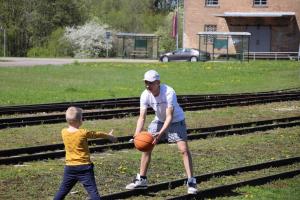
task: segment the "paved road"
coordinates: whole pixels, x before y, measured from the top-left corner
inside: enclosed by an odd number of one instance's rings
[[[84,59],[64,58],[34,58],[14,57],[1,57],[0,60],[0,67],[12,67],[16,66],[23,67],[33,66],[42,65],[59,65],[70,64],[76,62],[82,63],[91,62],[122,62],[143,63],[156,63],[159,61],[158,60],[138,59],[130,59],[114,58]]]

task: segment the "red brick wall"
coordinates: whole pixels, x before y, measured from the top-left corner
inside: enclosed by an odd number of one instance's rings
[[[199,39],[198,32],[204,31],[204,24],[213,24],[217,25],[217,31],[223,32],[234,31],[245,31],[247,25],[258,23],[263,23],[259,25],[266,25],[271,26],[271,51],[298,51],[300,36],[299,30],[300,24],[300,0],[268,0],[267,6],[263,7],[253,7],[253,0],[219,0],[219,6],[213,7],[205,7],[205,0],[184,0],[184,33],[183,37],[184,41],[184,47],[198,48]],[[246,18],[241,19],[241,25],[232,27],[229,27],[225,19],[213,15],[222,14],[225,12],[295,12],[297,17],[288,19],[288,20],[279,18],[269,19],[260,19],[256,21],[252,19],[249,20]],[[280,25],[278,27],[277,21]]]

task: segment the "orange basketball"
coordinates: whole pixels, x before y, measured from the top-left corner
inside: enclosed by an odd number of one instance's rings
[[[152,150],[154,146],[152,143],[154,141],[154,137],[151,134],[151,133],[144,131],[141,132],[135,136],[134,141],[135,148],[143,152],[147,152]]]

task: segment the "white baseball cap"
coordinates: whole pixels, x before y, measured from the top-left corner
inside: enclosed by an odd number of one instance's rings
[[[154,70],[151,70],[147,71],[144,75],[144,80],[146,81],[153,82],[157,80],[160,80],[160,75]]]

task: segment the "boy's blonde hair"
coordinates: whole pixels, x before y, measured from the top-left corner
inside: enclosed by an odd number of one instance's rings
[[[66,120],[68,123],[72,122],[81,121],[82,119],[82,114],[83,110],[80,108],[75,107],[71,106],[73,107],[69,107],[66,112]]]

